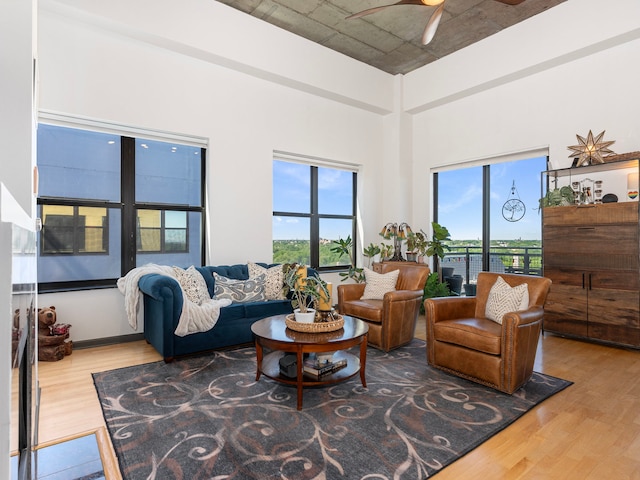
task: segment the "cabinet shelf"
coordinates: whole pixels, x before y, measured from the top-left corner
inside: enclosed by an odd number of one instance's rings
[[[543,272],[553,282],[545,307],[543,329],[557,334],[639,348],[640,344],[640,266],[639,203],[631,200],[613,203],[549,206],[542,209],[543,253]],[[603,183],[620,198],[627,199],[627,174],[638,173],[639,163],[637,159],[626,159],[618,162],[543,172],[547,179],[558,184],[562,181],[566,185],[578,179],[603,179]]]

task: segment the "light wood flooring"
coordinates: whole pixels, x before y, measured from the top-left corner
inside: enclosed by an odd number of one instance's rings
[[[540,341],[535,370],[572,381],[574,385],[546,401],[504,430],[438,474],[438,480],[483,479],[598,479],[640,479],[640,351],[627,350],[545,335]],[[41,394],[39,441],[44,444],[84,432],[104,429],[104,422],[93,384],[91,373],[159,360],[159,356],[152,347],[142,341],[125,344],[74,351],[72,355],[59,362],[40,362],[39,367]],[[424,317],[420,317],[416,336],[425,339]],[[120,479],[117,469],[108,468],[107,478]]]

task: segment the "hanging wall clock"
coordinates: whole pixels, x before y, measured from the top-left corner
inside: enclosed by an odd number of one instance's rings
[[[526,208],[523,202],[521,201],[515,185],[515,179],[512,184],[511,191],[509,198],[504,204],[502,210],[502,214],[505,219],[510,222],[516,222],[522,219],[526,212]]]

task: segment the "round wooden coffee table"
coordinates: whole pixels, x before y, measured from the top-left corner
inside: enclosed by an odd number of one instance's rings
[[[365,322],[348,316],[344,316],[344,327],[334,332],[318,333],[297,332],[286,327],[285,315],[280,315],[259,320],[252,325],[255,341],[257,360],[256,381],[262,374],[276,381],[297,386],[297,409],[302,410],[303,387],[326,385],[344,381],[359,373],[362,385],[366,387],[365,374],[368,326]],[[303,373],[303,364],[304,354],[334,352],[333,360],[347,359],[346,367],[318,379],[310,378]],[[280,374],[279,360],[287,353],[296,353],[296,378],[290,378]],[[359,357],[345,350],[360,345]],[[270,353],[264,354],[264,348],[268,349]]]

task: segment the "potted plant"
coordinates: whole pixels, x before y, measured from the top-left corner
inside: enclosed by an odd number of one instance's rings
[[[407,261],[411,261],[415,262],[417,258],[417,254],[418,254],[416,246],[416,233],[412,232],[409,232],[406,239],[407,247],[406,253]]]
[[[298,267],[290,269],[285,275],[285,283],[289,290],[292,296],[291,301],[296,321],[303,323],[313,323],[315,320],[316,306],[320,299],[325,298],[330,298],[326,282],[317,276],[306,276],[306,269],[303,265]]]
[[[368,258],[368,266],[370,269],[371,265],[371,259],[376,255],[382,252],[379,246],[375,244],[371,243],[370,243],[368,247],[366,247],[363,251],[363,255]]]
[[[425,313],[424,308],[424,300],[428,298],[443,297],[451,296],[451,292],[449,287],[447,283],[440,280],[438,273],[432,272],[434,273],[430,273],[425,284],[423,292],[423,296],[422,301],[420,305],[420,310],[423,315]]]
[[[429,244],[427,240],[427,234],[421,230],[417,232],[410,232],[407,237],[407,260],[423,263]]]
[[[445,255],[445,251],[449,251],[450,247],[443,242],[447,241],[451,241],[450,234],[447,228],[442,226],[435,221],[431,223],[433,231],[433,235],[431,240],[427,240],[427,247],[425,251],[426,256],[434,257],[434,267],[437,271],[437,265],[438,259],[443,259]]]
[[[427,255],[427,252],[429,244],[427,239],[427,235],[422,229],[415,234],[415,247],[417,251],[417,259],[416,259],[418,263],[424,263],[424,259]]]
[[[394,248],[393,245],[385,244],[386,243],[381,243],[379,249],[380,247],[380,257],[381,261],[384,261],[390,259],[393,255]]]
[[[339,254],[339,258],[342,258],[345,254],[350,260],[350,265],[347,272],[340,272],[339,274],[342,278],[341,282],[351,278],[357,283],[361,283],[365,281],[364,277],[363,268],[356,268],[355,258],[355,254],[353,250],[353,241],[349,235],[346,239],[340,239],[332,241],[334,245],[331,249],[332,252]]]

